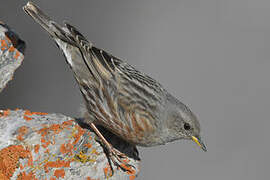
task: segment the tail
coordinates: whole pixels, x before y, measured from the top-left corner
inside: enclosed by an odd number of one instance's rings
[[[30,16],[47,31],[50,35],[56,42],[56,43],[62,51],[68,63],[75,74],[75,78],[76,78],[79,84],[81,84],[83,80],[88,80],[88,84],[95,83],[102,84],[102,79],[109,79],[113,76],[115,68],[121,61],[108,53],[100,49],[95,47],[74,27],[67,23],[62,27],[52,20],[45,14],[34,4],[32,2],[28,2],[23,8],[26,13]]]
[[[69,32],[66,27],[62,27],[55,22],[49,17],[40,10],[40,8],[31,2],[28,2],[23,8],[24,11],[30,16],[39,24],[49,33],[52,38],[58,38],[61,40],[74,46],[77,46],[75,42],[74,44],[74,39],[71,37]]]

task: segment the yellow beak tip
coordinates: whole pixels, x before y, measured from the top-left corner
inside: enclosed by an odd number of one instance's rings
[[[207,151],[206,147],[201,140],[194,136],[192,136],[192,140],[204,151],[206,152]]]

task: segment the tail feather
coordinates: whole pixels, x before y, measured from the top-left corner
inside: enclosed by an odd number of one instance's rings
[[[52,20],[51,19],[50,17],[45,14],[35,5],[32,2],[28,2],[26,6],[23,7],[23,10],[30,16],[39,24],[54,38],[56,37],[60,39],[65,42],[66,42],[75,46],[78,46],[74,42],[72,38],[69,34],[69,33],[66,29],[62,27]]]
[[[66,22],[64,22],[65,25],[67,29],[73,36],[77,38],[79,42],[84,42],[85,44],[89,43],[88,44],[90,43],[92,45],[84,36],[85,35],[83,35],[73,26]]]
[[[76,28],[66,22],[64,27],[60,26],[49,17],[40,10],[36,5],[29,1],[26,6],[23,7],[24,11],[30,16],[47,31],[50,35],[56,42],[56,43],[63,52],[66,59],[71,68],[75,72],[75,77],[80,85],[83,79],[89,83],[86,84],[98,83],[100,87],[102,83],[102,79],[109,79],[113,76],[113,72],[115,68],[112,58],[115,58],[104,51],[93,46]]]
[[[65,23],[65,25],[67,29],[70,34],[75,40],[77,44],[81,50],[83,55],[85,58],[90,60],[90,63],[88,60],[87,63],[88,65],[94,68],[94,69],[91,70],[93,71],[101,76],[108,79],[111,78],[114,70],[114,68],[112,65],[111,61],[112,57],[105,59],[105,55],[102,54],[107,54],[107,58],[109,56],[106,52],[93,46],[93,44],[86,39],[75,27],[67,23]]]

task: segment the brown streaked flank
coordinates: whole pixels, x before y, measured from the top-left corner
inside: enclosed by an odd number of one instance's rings
[[[69,66],[72,70],[84,99],[86,109],[85,118],[85,122],[93,129],[104,145],[112,162],[124,170],[131,172],[129,164],[122,159],[126,155],[111,146],[95,125],[101,125],[110,131],[134,146],[142,146],[147,147],[166,144],[168,142],[183,139],[193,140],[206,152],[206,148],[201,139],[200,134],[200,124],[193,112],[188,107],[173,96],[157,81],[133,67],[126,62],[101,49],[97,48],[89,41],[73,26],[67,23],[63,26],[59,25],[42,12],[37,6],[30,2],[24,7],[25,12],[44,28],[62,51]]]

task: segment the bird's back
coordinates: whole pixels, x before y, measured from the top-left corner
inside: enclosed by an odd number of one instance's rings
[[[159,121],[162,121],[161,116],[163,112],[166,92],[160,84],[152,78],[137,70],[127,63],[101,49],[94,46],[74,27],[66,23],[64,27],[60,26],[43,13],[35,6],[30,4],[26,12],[31,16],[49,33],[63,53],[67,62],[74,73],[74,76],[78,83],[82,94],[84,98],[87,111],[87,117],[89,122],[93,122],[101,125],[126,140],[136,145],[149,146],[161,143],[158,139],[153,143],[153,138],[158,138],[158,132],[162,127],[159,126]]]
[[[80,86],[83,95],[86,102],[86,106],[89,113],[88,116],[95,120],[96,124],[100,124],[119,136],[129,141],[134,144],[145,145],[149,145],[156,133],[160,129],[157,125],[157,121],[160,121],[160,114],[164,105],[164,95],[165,91],[159,83],[150,77],[139,71],[127,63],[101,49],[97,48],[85,40],[82,36],[74,27],[67,25],[67,27],[73,38],[76,39],[77,44],[82,56],[82,60],[88,68],[91,78],[77,77],[75,71],[75,76]]]
[[[161,128],[157,127],[157,121],[160,121],[160,114],[164,105],[164,95],[165,91],[159,83],[150,77],[139,71],[127,63],[101,49],[97,48],[90,43],[73,27],[67,24],[66,26],[72,37],[72,42],[76,42],[77,47],[82,55],[80,61],[84,62],[90,77],[92,78],[79,77],[74,69],[72,63],[76,60],[72,59],[70,65],[74,72],[85,100],[88,113],[88,117],[98,124],[100,124],[119,136],[129,141],[134,144],[145,145],[149,145],[156,133]]]

